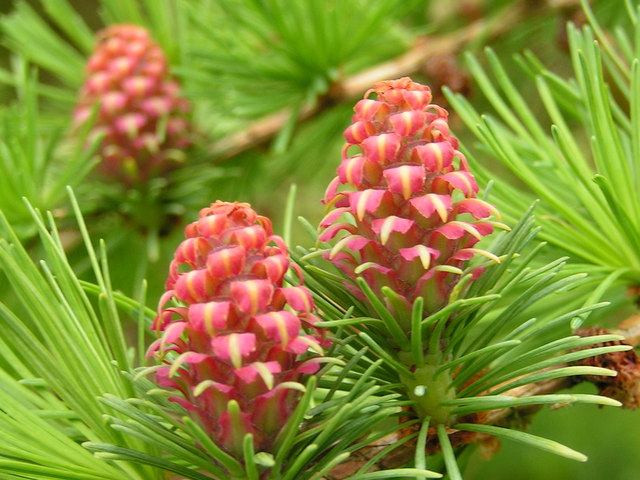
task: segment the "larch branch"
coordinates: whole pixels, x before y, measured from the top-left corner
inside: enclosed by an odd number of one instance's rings
[[[481,18],[470,23],[467,27],[455,32],[437,35],[429,35],[418,37],[411,48],[405,53],[396,58],[375,66],[339,81],[332,87],[329,96],[332,104],[359,97],[377,81],[402,77],[421,71],[422,67],[433,57],[445,55],[454,55],[462,50],[468,45],[479,40],[493,40],[507,33],[512,27],[528,17],[535,11],[539,14],[550,14],[579,5],[579,0],[548,0],[533,2],[524,0],[510,5],[498,17],[489,19]],[[218,161],[224,161],[242,152],[263,144],[276,135],[289,120],[293,112],[287,108],[258,120],[240,132],[218,140],[209,148],[209,153],[215,156]],[[316,102],[302,107],[298,115],[299,121],[304,121],[318,114],[327,107],[323,102]]]

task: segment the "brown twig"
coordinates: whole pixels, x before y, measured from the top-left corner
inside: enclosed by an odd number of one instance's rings
[[[466,27],[456,32],[437,35],[422,36],[417,38],[412,48],[405,53],[390,61],[378,65],[341,80],[332,86],[329,93],[329,102],[316,102],[303,106],[298,114],[298,121],[304,121],[318,114],[325,109],[327,104],[333,104],[361,96],[367,90],[377,81],[405,76],[421,71],[426,62],[434,56],[455,55],[471,43],[481,40],[492,40],[508,32],[512,26],[531,16],[534,9],[540,14],[550,14],[579,4],[578,0],[544,0],[536,3],[524,0],[512,3],[496,18],[491,19],[481,18],[472,22]],[[218,161],[224,161],[242,152],[263,144],[276,135],[291,117],[293,111],[287,108],[258,120],[240,132],[221,139],[211,146],[209,153],[215,156]]]

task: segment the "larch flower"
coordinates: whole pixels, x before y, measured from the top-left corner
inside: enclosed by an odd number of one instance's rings
[[[318,356],[326,342],[321,329],[315,327],[314,303],[309,291],[302,284],[301,272],[291,262],[283,240],[272,233],[271,222],[251,209],[249,204],[218,202],[200,211],[200,219],[185,228],[186,239],[179,245],[171,265],[165,293],[161,298],[154,326],[162,334],[148,351],[165,365],[156,373],[159,384],[179,392],[173,399],[183,405],[219,445],[238,457],[242,455],[242,442],[247,433],[253,434],[256,449],[267,451],[296,406],[305,375],[315,373],[319,367]],[[285,287],[284,275],[292,267],[301,281]]]
[[[334,242],[333,247],[326,256],[351,279],[361,276],[381,299],[384,286],[395,292],[395,301],[388,304],[388,308],[399,317],[405,318],[416,298],[423,297],[425,313],[433,313],[446,304],[468,261],[477,254],[499,261],[493,254],[474,247],[476,243],[491,232],[495,223],[486,219],[499,214],[493,206],[477,197],[478,187],[464,156],[458,149],[458,141],[450,133],[446,109],[433,104],[430,89],[406,77],[398,80],[378,82],[355,106],[352,124],[343,132],[346,140],[337,176],[328,187],[324,200],[329,211],[319,226],[324,229],[319,239],[324,242]],[[352,284],[347,285],[356,295],[363,296]]]
[[[100,137],[99,154],[101,159],[100,168],[105,174],[119,179],[129,184],[147,180],[165,173],[177,164],[184,155],[179,151],[189,145],[188,123],[185,117],[189,109],[187,101],[180,96],[179,85],[170,75],[166,56],[144,28],[132,25],[113,25],[97,33],[97,46],[86,66],[86,80],[79,94],[79,98],[74,114],[74,130],[78,130],[92,115],[94,109],[98,109],[89,139]]]

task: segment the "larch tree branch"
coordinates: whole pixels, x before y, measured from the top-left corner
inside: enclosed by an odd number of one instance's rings
[[[616,377],[593,376],[592,375],[556,378],[532,383],[508,390],[503,395],[523,398],[538,395],[553,394],[585,381],[592,383],[598,388],[600,394],[621,401],[623,408],[634,409],[640,407],[640,358],[634,349],[626,351],[609,353],[586,358],[571,364],[561,364],[548,369],[551,370],[576,365],[610,368],[618,373]],[[323,480],[343,480],[354,474],[364,466],[382,450],[415,433],[419,427],[413,426],[393,433],[353,453],[349,460],[333,469]],[[477,415],[477,422],[486,425],[504,425],[514,418],[530,415],[540,409],[541,405],[521,406],[493,410]],[[411,462],[415,456],[415,439],[403,444],[373,464],[368,471],[386,470],[401,467]],[[640,322],[640,315],[636,315],[621,324],[615,332],[625,337],[623,341],[602,343],[588,348],[621,344],[637,346],[640,339],[638,333]],[[489,444],[488,451],[493,449],[495,439],[489,435],[471,432],[463,432],[447,427],[452,444],[458,446],[474,443]],[[439,450],[435,429],[429,428],[426,454]],[[612,333],[597,327],[591,327],[577,330],[576,335],[585,336],[598,335]]]
[[[493,40],[509,32],[513,26],[518,24],[534,13],[541,15],[548,15],[579,6],[579,0],[544,0],[539,2],[524,0],[510,5],[499,15],[493,18],[480,18],[458,31],[437,35],[428,35],[417,37],[412,48],[398,57],[338,81],[330,88],[326,102],[317,101],[303,106],[298,113],[298,121],[309,120],[323,111],[327,104],[332,104],[359,97],[376,82],[411,75],[421,71],[431,58],[455,55],[469,45],[480,40],[488,41]],[[260,119],[238,133],[222,138],[210,146],[208,153],[216,157],[216,161],[225,161],[242,152],[263,144],[275,136],[288,121],[293,113],[292,109],[287,108]]]

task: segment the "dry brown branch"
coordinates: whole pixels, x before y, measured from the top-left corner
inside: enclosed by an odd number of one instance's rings
[[[470,23],[467,27],[452,33],[418,37],[409,51],[392,60],[373,67],[337,82],[331,89],[328,95],[329,102],[317,102],[313,105],[309,104],[304,106],[298,115],[300,121],[306,120],[316,115],[326,108],[326,103],[331,104],[359,97],[377,81],[410,75],[420,71],[428,60],[436,56],[455,55],[473,42],[493,40],[508,32],[512,27],[534,14],[551,14],[579,4],[579,0],[545,0],[537,2],[522,0],[509,5],[497,18],[488,19],[481,18]],[[248,150],[264,143],[277,134],[293,113],[290,109],[285,109],[258,120],[239,133],[220,139],[208,151],[220,161],[226,160],[244,151]]]

